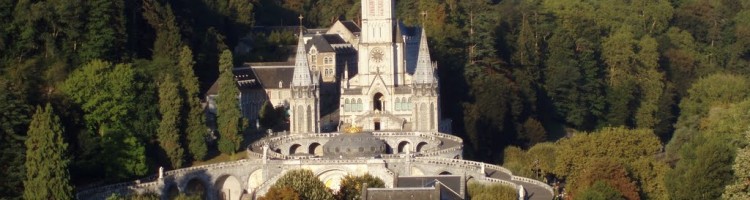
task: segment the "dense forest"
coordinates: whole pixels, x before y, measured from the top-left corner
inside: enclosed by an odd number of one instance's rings
[[[749,199],[750,192],[750,129],[750,19],[750,0],[396,0],[397,17],[410,25],[423,25],[430,40],[431,53],[438,63],[443,116],[453,119],[453,133],[464,138],[466,158],[502,164],[517,173],[542,180],[565,180],[567,196],[584,199],[597,195],[625,199]],[[67,199],[75,189],[152,175],[161,165],[171,169],[191,165],[220,153],[233,154],[243,145],[241,130],[247,123],[235,119],[222,131],[218,144],[205,143],[205,123],[199,99],[211,84],[231,79],[231,67],[243,62],[269,60],[278,45],[295,43],[277,33],[251,33],[256,26],[297,26],[300,13],[305,27],[328,27],[338,19],[358,20],[360,4],[357,0],[18,0],[0,0],[0,137],[0,177],[0,197],[12,199],[28,198]],[[47,193],[24,193],[25,189],[44,188],[39,179],[62,176],[55,182],[72,184]],[[241,41],[253,45],[250,53],[230,53]]]

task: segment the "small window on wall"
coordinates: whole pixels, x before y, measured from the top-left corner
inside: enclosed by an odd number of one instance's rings
[[[328,77],[332,76],[333,74],[333,69],[328,68],[326,69],[325,70],[325,76]]]
[[[330,57],[325,57],[324,60],[324,64],[332,64],[333,59]]]

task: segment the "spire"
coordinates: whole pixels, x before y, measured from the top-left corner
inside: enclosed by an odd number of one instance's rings
[[[422,28],[421,33],[421,39],[419,49],[417,64],[414,75],[415,77],[413,83],[432,83],[436,82],[434,74],[434,70],[432,66],[432,62],[429,54],[429,50],[426,37],[426,32],[424,28]]]
[[[308,86],[312,85],[312,79],[309,66],[308,67],[307,55],[306,53],[302,29],[300,28],[298,43],[295,60],[295,65],[293,73],[292,86]]]

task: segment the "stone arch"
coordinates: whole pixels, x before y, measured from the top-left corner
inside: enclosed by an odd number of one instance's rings
[[[385,145],[385,150],[386,154],[393,154],[393,149],[387,142]]]
[[[427,144],[427,142],[419,142],[416,147],[416,152],[421,152],[425,149],[423,149]]]
[[[384,106],[383,103],[384,100],[383,99],[384,95],[382,93],[378,92],[373,95],[372,103],[373,101],[373,110],[378,110],[382,111]]]
[[[398,153],[407,153],[411,152],[411,142],[407,141],[402,141],[398,143]]]
[[[187,194],[188,195],[200,195],[204,200],[206,196],[207,198],[208,190],[208,185],[198,177],[194,177],[187,182],[184,189],[183,188],[183,193]]]
[[[290,146],[289,151],[289,155],[293,155],[294,154],[299,153],[299,148],[302,146],[299,144],[294,144]]]
[[[263,170],[261,169],[257,170],[256,170],[249,175],[248,182],[248,189],[250,190],[254,190],[262,185],[264,181],[263,178]]]
[[[357,104],[355,112],[356,111],[361,111],[363,110],[363,106],[362,99],[360,98],[357,99]]]
[[[443,171],[438,174],[440,175],[452,175],[452,173],[448,171]]]
[[[167,184],[164,189],[162,193],[164,195],[161,195],[168,198],[166,199],[172,199],[176,198],[179,194],[180,192],[178,186],[175,184]]]
[[[235,177],[231,175],[224,175],[219,177],[216,181],[215,186],[217,191],[218,199],[233,200],[239,200],[243,192],[243,190],[239,180]]]
[[[317,142],[313,142],[315,143],[310,144],[308,148],[308,153],[311,155],[318,156],[322,156],[323,154],[323,148],[321,144]]]
[[[329,169],[321,172],[317,173],[317,176],[321,182],[323,182],[326,186],[328,188],[336,192],[340,189],[341,179],[342,181],[343,177],[349,174],[347,171],[340,169]]]

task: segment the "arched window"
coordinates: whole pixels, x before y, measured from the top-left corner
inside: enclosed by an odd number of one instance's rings
[[[350,105],[351,107],[350,101],[351,100],[347,99],[345,101],[344,107],[344,111],[347,112],[351,111]]]
[[[412,100],[411,96],[408,100],[407,107],[408,110],[412,110],[413,109],[412,106]]]
[[[396,98],[395,109],[396,111],[400,111],[402,106],[401,100],[398,98]]]

